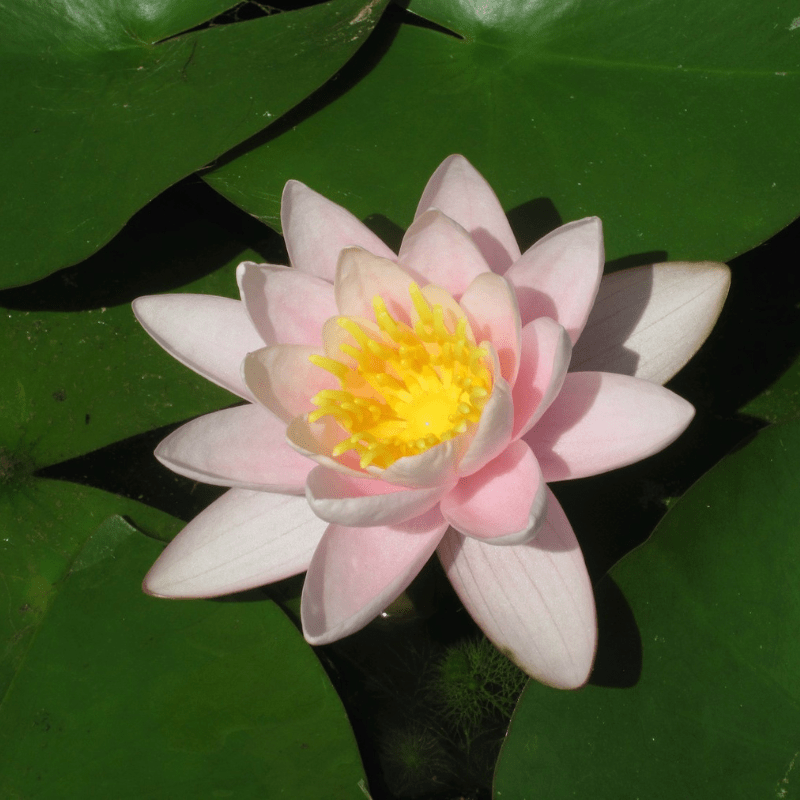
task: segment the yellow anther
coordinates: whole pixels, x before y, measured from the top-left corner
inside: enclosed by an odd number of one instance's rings
[[[348,368],[344,365],[332,359],[323,356],[315,355],[310,355],[309,360],[312,364],[325,370],[342,380],[348,375]]]

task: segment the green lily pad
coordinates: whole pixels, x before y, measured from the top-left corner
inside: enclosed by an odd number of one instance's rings
[[[37,635],[61,583],[70,570],[74,560],[93,530],[110,514],[123,514],[132,518],[149,534],[170,538],[180,529],[180,523],[172,517],[142,504],[95,489],[64,482],[33,478],[25,474],[25,465],[13,461],[13,455],[6,451],[0,454],[1,482],[0,487],[0,573],[3,588],[0,611],[0,698],[5,693],[23,663],[29,648]],[[130,575],[130,581],[140,582],[144,573]]]
[[[676,797],[722,797],[739,800],[763,797],[796,797],[795,771],[800,743],[800,594],[796,589],[800,547],[800,418],[767,428],[712,469],[671,509],[648,542],[617,565],[598,589],[600,648],[593,684],[575,693],[559,693],[530,683],[517,709],[495,775],[495,798],[505,800],[574,798],[672,800]]]
[[[343,709],[315,656],[289,621],[272,602],[167,602],[142,595],[138,579],[161,549],[117,516],[100,525],[72,563],[0,709],[0,745],[4,756],[0,771],[0,792],[4,797],[81,798],[135,797],[140,798],[210,797],[277,798],[359,797],[363,776],[357,749]]]
[[[261,257],[234,238],[229,231],[194,212],[170,209],[159,203],[139,216],[133,235],[123,235],[79,267],[32,286],[0,292],[0,307],[7,306],[0,320],[0,339],[5,357],[0,380],[0,444],[15,462],[25,462],[34,470],[81,455],[130,436],[234,403],[239,399],[187,369],[158,347],[135,320],[129,303],[136,296],[170,289],[169,279],[184,283],[181,290],[238,297],[234,269],[239,260]],[[156,227],[154,217],[165,214],[166,230]],[[77,310],[49,310],[58,307]]]
[[[152,535],[170,538],[178,529],[178,521],[138,503],[96,489],[37,477],[38,471],[148,430],[229,404],[237,399],[175,362],[154,343],[133,318],[129,294],[145,293],[156,284],[166,289],[163,276],[211,273],[188,284],[188,290],[235,294],[234,266],[241,256],[255,255],[219,226],[163,202],[151,210],[163,220],[162,229],[156,226],[149,211],[138,218],[130,236],[122,236],[82,266],[29,287],[0,293],[0,305],[6,305],[0,323],[4,362],[0,386],[0,569],[3,596],[0,612],[0,692],[10,682],[52,599],[55,587],[63,579],[90,532],[109,514],[127,514]],[[164,472],[149,455],[149,482],[165,484]],[[52,305],[85,310],[51,311]],[[131,452],[120,455],[123,468]],[[116,490],[133,494],[122,484]]]
[[[86,257],[111,238],[134,212],[175,181],[201,167],[272,122],[319,87],[348,60],[371,31],[387,0],[345,0],[241,22],[190,31],[232,3],[218,0],[167,0],[128,4],[105,0],[70,3],[23,0],[4,12],[0,32],[4,80],[0,90],[3,188],[0,203],[4,231],[0,241],[2,285],[26,283]]]
[[[798,215],[800,129],[792,113],[800,90],[800,34],[796,6],[782,1],[755,4],[747,0],[718,2],[617,0],[604,3],[558,0],[529,3],[477,3],[470,0],[413,0],[409,10],[448,28],[421,25],[418,17],[384,18],[370,41],[327,88],[334,101],[312,113],[294,114],[253,140],[204,177],[225,196],[272,225],[278,225],[280,188],[288,178],[298,178],[360,216],[384,215],[401,228],[408,225],[425,182],[443,157],[461,151],[490,181],[506,208],[515,209],[518,234],[525,245],[562,220],[598,215],[604,220],[610,258],[653,252],[655,258],[725,260],[760,243]]]

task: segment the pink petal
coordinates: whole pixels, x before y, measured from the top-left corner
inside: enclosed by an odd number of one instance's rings
[[[345,249],[341,254],[336,272],[335,287],[336,302],[341,315],[371,320],[375,319],[373,304],[373,297],[379,296],[383,299],[390,314],[407,323],[410,319],[410,311],[413,306],[409,291],[412,278],[405,270],[393,262],[377,257],[363,249],[353,247]]]
[[[247,355],[242,364],[242,373],[246,384],[256,399],[280,419],[287,423],[296,417],[317,409],[310,399],[324,389],[339,389],[339,383],[336,377],[309,361],[309,355],[321,353],[318,348],[299,345],[276,345],[271,347],[263,348]]]
[[[491,341],[497,351],[502,377],[513,387],[518,372],[521,347],[521,330],[520,317],[513,288],[504,278],[494,273],[488,272],[475,278],[461,297],[460,304],[466,313],[477,341]]]
[[[314,465],[313,461],[300,455],[286,443],[285,435],[286,425],[260,406],[249,404],[215,412],[190,421],[172,433],[159,444],[155,452],[156,458],[174,472],[207,484],[265,490],[287,494],[303,494],[306,477]]]
[[[287,248],[292,265],[302,271],[333,283],[340,251],[347,247],[354,246],[361,247],[383,258],[395,260],[395,255],[385,244],[351,213],[298,181],[291,180],[286,185],[282,196],[281,221]]]
[[[326,527],[311,511],[304,497],[236,489],[231,489],[188,524],[167,547],[145,577],[143,587],[145,592],[154,596],[178,598],[214,597],[253,588],[297,574],[306,569]]]
[[[322,519],[342,526],[359,527],[370,527],[401,524],[426,512],[434,506],[448,489],[448,485],[422,489],[408,489],[391,485],[379,480],[353,477],[318,465],[308,476],[306,495],[309,504],[314,513]]]
[[[672,442],[685,430],[695,413],[691,404],[661,386],[639,379],[611,373],[568,373],[559,395],[538,423],[525,437],[538,459],[546,481],[580,478],[609,471],[638,461],[660,451]]]
[[[595,299],[602,275],[604,260],[602,225],[598,218],[592,217],[563,225],[540,240],[525,252],[506,273],[506,277],[515,288],[523,326],[533,319],[544,316],[554,319],[566,328],[574,344],[583,329]]]
[[[335,525],[330,526],[316,551],[309,567],[303,590],[301,612],[303,629],[306,640],[313,645],[327,644],[357,631],[383,611],[410,583],[434,551],[448,525],[436,508],[423,515],[399,525],[368,528],[352,528]]]
[[[432,209],[417,217],[405,235],[399,252],[398,263],[413,273],[424,277],[424,284],[432,283],[443,287],[452,295],[458,298],[478,275],[488,272],[489,268],[479,249],[465,230],[451,219],[438,210]]]
[[[522,436],[531,428],[545,412],[560,391],[569,366],[572,347],[566,330],[550,318],[541,317],[528,323],[522,330],[522,350],[519,374],[513,388],[514,420],[513,439]]]
[[[177,360],[204,377],[245,399],[252,400],[252,396],[240,377],[240,365],[246,354],[263,346],[263,342],[250,321],[241,301],[215,296],[185,294],[166,294],[136,298],[133,303],[133,310],[137,319],[154,340]]]
[[[440,509],[446,520],[461,533],[494,545],[516,545],[525,543],[536,536],[545,520],[547,512],[546,489],[537,461],[529,447],[522,441],[511,442],[507,449],[479,471],[464,479],[442,499]]]
[[[626,374],[663,384],[678,372],[696,352],[708,336],[722,309],[730,284],[730,270],[726,265],[713,262],[690,263],[674,262],[633,268],[608,275],[603,278],[594,306],[582,335],[574,348],[572,366],[573,371],[602,371]]]
[[[463,477],[474,473],[502,452],[510,441],[513,425],[514,412],[510,386],[504,379],[500,377],[496,354],[493,348],[489,345],[494,362],[493,372],[495,376],[492,391],[484,408],[472,439],[464,455],[458,465],[458,474]]]
[[[462,155],[452,155],[444,161],[430,179],[424,191],[416,213],[417,218],[431,208],[437,208],[464,228],[472,237],[487,262],[494,271],[501,273],[519,258],[520,250],[501,205],[489,184]]]
[[[314,276],[287,267],[243,262],[237,269],[237,277],[242,299],[254,326],[267,344],[295,344],[319,346],[322,340],[321,331],[324,321],[338,314],[332,284]]]
[[[582,686],[588,678],[593,663],[597,639],[596,617],[592,589],[580,549],[570,525],[555,497],[548,490],[546,523],[536,538],[526,544],[510,547],[493,547],[463,536],[451,529],[442,541],[438,553],[448,576],[465,607],[492,642],[531,677],[555,688],[572,689]]]

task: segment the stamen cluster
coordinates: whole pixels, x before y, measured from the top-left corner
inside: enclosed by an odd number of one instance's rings
[[[492,388],[492,378],[487,350],[476,345],[467,319],[428,301],[418,286],[413,283],[408,287],[417,317],[412,326],[393,318],[380,295],[373,298],[376,326],[348,317],[338,317],[336,323],[351,335],[354,344],[340,343],[339,349],[345,357],[342,361],[323,356],[310,356],[311,362],[338,377],[341,389],[320,391],[311,401],[319,408],[308,416],[311,423],[330,415],[348,434],[332,451],[334,458],[350,450],[357,452],[362,470],[370,465],[386,468],[399,458],[416,455],[465,432],[479,420]]]

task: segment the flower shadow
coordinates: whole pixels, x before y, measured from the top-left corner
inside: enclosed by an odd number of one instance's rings
[[[621,590],[609,575],[605,575],[595,587],[595,597],[599,630],[598,647],[593,670],[589,680],[590,684],[610,688],[631,688],[637,684],[642,673],[643,655],[641,635],[632,610]]]
[[[558,475],[553,481],[572,477],[567,463],[553,451],[552,446],[560,440],[561,436],[580,422],[591,410],[600,392],[603,377],[598,373],[585,373],[585,378],[581,384],[579,392],[570,392],[568,403],[561,404],[561,412],[556,423],[548,421],[547,426],[547,438],[536,436],[536,452],[541,461],[546,461],[549,475]]]

